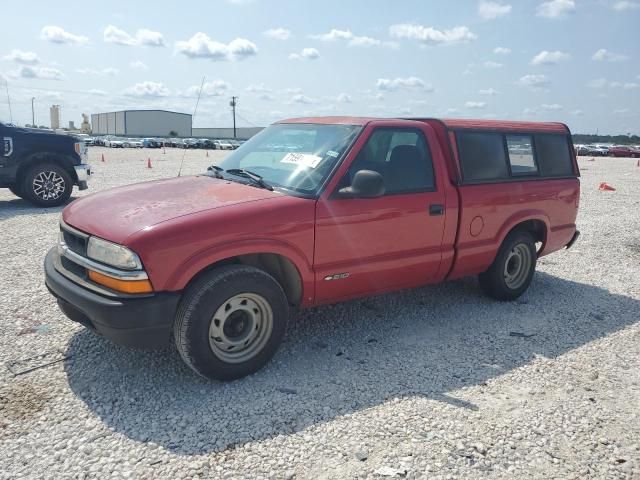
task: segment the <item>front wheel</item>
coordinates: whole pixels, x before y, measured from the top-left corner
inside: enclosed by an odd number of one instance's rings
[[[232,380],[251,374],[263,367],[274,355],[285,334],[289,310],[286,295],[277,281],[267,273],[251,266],[232,265],[213,270],[197,280],[187,289],[176,315],[174,326],[174,335],[177,348],[184,362],[197,373],[209,379]]]
[[[535,270],[537,258],[535,242],[532,236],[528,231],[513,231],[507,236],[502,244],[494,261],[488,270],[479,275],[480,286],[487,295],[501,301],[513,300],[521,296],[528,288],[532,280]]]
[[[24,178],[21,189],[21,193],[25,199],[36,205],[43,207],[53,207],[61,205],[67,202],[71,195],[73,187],[73,182],[71,177],[65,169],[58,165],[51,163],[45,163],[36,165],[28,170]]]

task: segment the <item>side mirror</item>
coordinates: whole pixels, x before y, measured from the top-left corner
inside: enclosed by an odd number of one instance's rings
[[[355,175],[350,186],[343,188],[338,191],[338,196],[341,198],[374,198],[383,196],[385,192],[384,181],[382,175],[376,171],[368,170],[358,170]]]

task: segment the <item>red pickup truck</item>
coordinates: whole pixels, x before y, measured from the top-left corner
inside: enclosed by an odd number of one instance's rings
[[[67,206],[62,213],[59,242],[45,259],[46,284],[66,316],[121,344],[148,348],[169,343],[172,333],[182,358],[196,372],[208,378],[234,379],[257,371],[274,355],[285,333],[290,307],[308,307],[479,274],[481,288],[497,300],[514,300],[530,286],[537,258],[572,245],[579,235],[575,224],[579,201],[579,172],[568,127],[559,123],[531,123],[502,121],[328,117],[289,119],[266,128],[204,174],[125,186],[84,197]]]

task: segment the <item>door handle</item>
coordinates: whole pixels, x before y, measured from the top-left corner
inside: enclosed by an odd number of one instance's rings
[[[431,204],[429,207],[429,214],[432,216],[444,215],[444,205],[440,204]]]

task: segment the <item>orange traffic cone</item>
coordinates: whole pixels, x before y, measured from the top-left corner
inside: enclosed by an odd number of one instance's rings
[[[152,166],[150,158],[148,158],[147,167],[147,168],[151,169],[152,167]]]
[[[605,182],[601,182],[599,186],[599,190],[602,191],[615,191],[616,189]]]
[[[102,154],[101,157],[101,161],[104,162],[105,162],[104,154]]]

